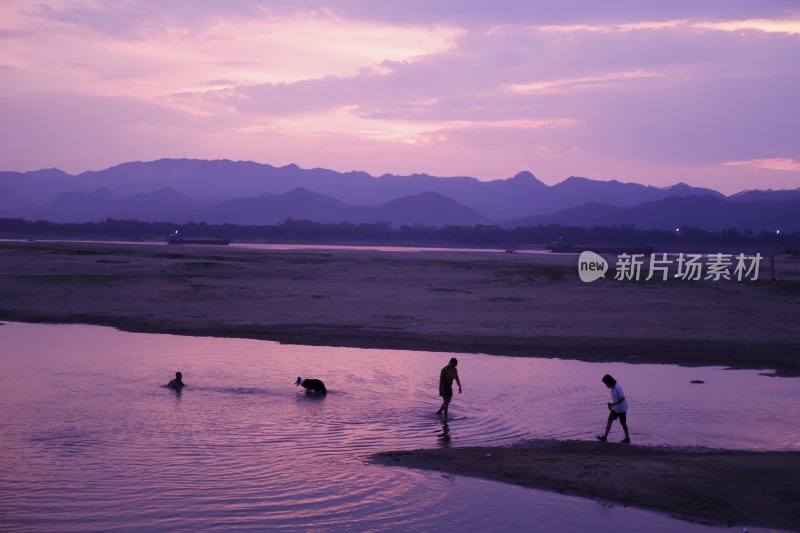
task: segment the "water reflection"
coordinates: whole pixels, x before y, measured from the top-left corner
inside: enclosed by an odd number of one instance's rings
[[[799,380],[762,377],[756,372],[499,357],[458,354],[459,372],[470,388],[451,405],[448,421],[433,415],[442,400],[436,393],[443,354],[278,345],[262,341],[131,334],[100,327],[9,324],[0,328],[0,530],[175,529],[332,529],[369,530],[496,529],[583,530],[612,529],[660,531],[704,529],[650,513],[617,507],[600,515],[592,502],[464,478],[444,479],[439,474],[371,465],[365,459],[374,451],[445,446],[509,444],[528,438],[594,438],[607,417],[608,392],[598,380],[606,372],[621,380],[631,403],[632,439],[641,444],[680,444],[755,449],[800,449],[800,428],[787,413],[800,412]],[[323,368],[328,396],[305,395],[293,383],[297,368]],[[192,379],[178,394],[160,385],[178,368]],[[706,383],[700,386],[688,383],[701,377]]]
[[[450,427],[447,420],[442,420],[442,427],[441,432],[437,433],[437,442],[444,447],[449,447],[451,438],[450,431]]]

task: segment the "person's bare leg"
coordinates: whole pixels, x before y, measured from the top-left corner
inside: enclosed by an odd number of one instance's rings
[[[443,409],[443,416],[445,420],[448,418],[448,409],[450,401],[450,397],[446,397],[444,400]]]
[[[442,414],[444,413],[446,416],[447,411],[448,403],[449,405],[450,398],[446,397],[443,397],[443,402],[439,409],[436,413],[437,415]]]
[[[606,441],[612,425],[613,421],[609,416],[605,430],[604,434],[602,436],[598,436],[597,439],[602,441]]]
[[[623,442],[628,443],[630,442],[629,432],[626,420],[625,420],[621,418],[620,422],[624,431],[625,437],[623,441]]]

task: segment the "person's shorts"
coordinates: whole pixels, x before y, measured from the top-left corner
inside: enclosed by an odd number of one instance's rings
[[[451,398],[453,395],[452,385],[447,387],[440,387],[439,391],[439,395],[444,398]]]
[[[619,413],[615,411],[612,409],[610,412],[609,417],[609,421],[611,421],[615,420],[619,417],[620,422],[624,424],[626,423],[626,419],[627,411]]]

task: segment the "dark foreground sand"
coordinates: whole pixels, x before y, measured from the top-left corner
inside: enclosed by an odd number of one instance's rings
[[[607,501],[622,505],[658,510],[682,519],[717,525],[758,526],[800,530],[800,452],[756,452],[631,446],[627,445],[576,441],[534,441],[519,447],[503,448],[492,447],[456,448],[386,452],[372,457],[378,463],[478,477]]]
[[[0,243],[0,320],[101,324],[131,331],[269,339],[290,343],[572,358],[594,361],[652,362],[778,370],[778,374],[800,375],[800,281],[758,282],[622,282],[611,279],[585,284],[577,276],[575,256],[453,252],[303,251],[259,251],[233,247],[108,244],[88,243]],[[786,260],[783,271],[794,276],[800,268],[797,261]]]

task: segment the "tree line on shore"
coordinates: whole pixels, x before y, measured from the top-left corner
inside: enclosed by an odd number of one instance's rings
[[[42,220],[34,221],[17,218],[0,218],[0,237],[8,239],[66,239],[149,241],[163,240],[169,234],[179,229],[187,238],[206,238],[227,239],[234,242],[344,244],[435,246],[458,246],[512,249],[523,248],[540,248],[549,244],[572,245],[610,244],[615,245],[644,245],[675,249],[710,246],[758,248],[773,250],[800,248],[800,233],[742,231],[731,229],[715,232],[689,227],[681,227],[671,231],[637,229],[631,223],[617,226],[589,228],[551,224],[507,229],[494,225],[456,226],[435,227],[418,225],[393,227],[388,223],[325,223],[288,219],[278,225],[246,225],[193,223],[181,224],[108,219],[100,222],[80,223],[56,223]]]

